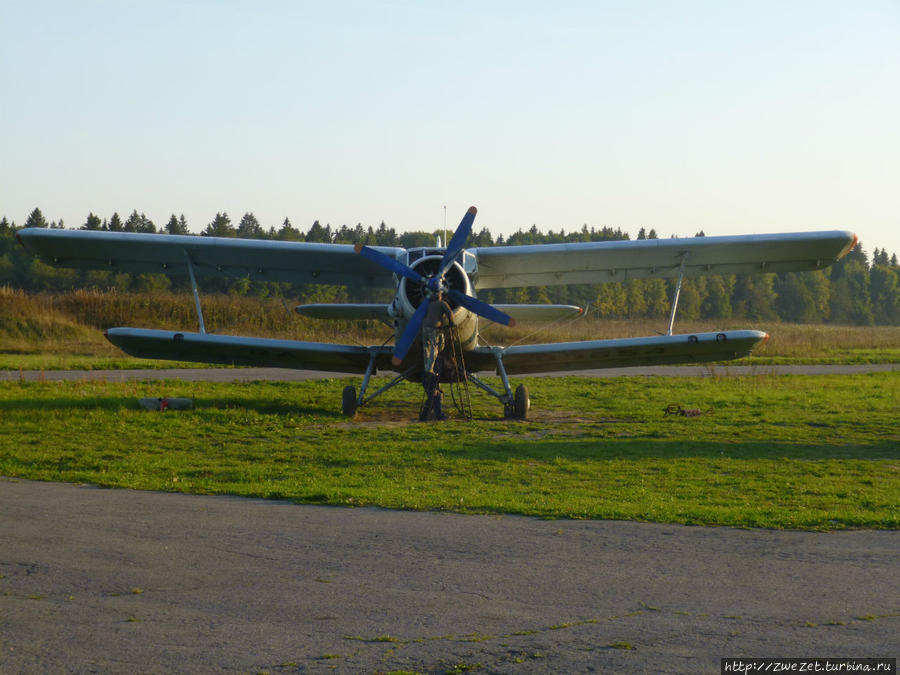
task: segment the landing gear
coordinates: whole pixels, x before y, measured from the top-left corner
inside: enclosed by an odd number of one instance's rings
[[[342,412],[345,417],[353,417],[357,409],[357,399],[355,387],[348,385],[343,389],[342,398]]]
[[[525,385],[519,385],[515,391],[514,406],[514,416],[518,419],[526,419],[530,406],[530,401],[527,388]]]
[[[360,407],[408,378],[416,366],[413,366],[397,376],[387,384],[383,386],[374,393],[366,396],[367,389],[371,378],[375,371],[376,358],[383,352],[383,348],[375,347],[370,347],[370,360],[363,379],[358,396],[354,386],[349,385],[344,388],[342,394],[342,415],[349,417],[353,417]]]
[[[487,393],[495,398],[503,405],[505,418],[526,420],[530,407],[530,399],[527,387],[521,384],[513,391],[502,361],[503,350],[498,348],[494,352],[497,362],[497,370],[503,384],[503,391],[497,391],[481,380],[473,373],[465,372],[460,375],[464,382],[470,381]],[[366,395],[370,377],[374,372],[375,359],[380,353],[380,348],[372,348],[370,361],[358,395],[354,386],[348,385],[343,389],[342,402],[342,414],[347,417],[353,417],[360,407],[405,380],[409,380],[415,371],[416,366],[412,366],[371,395]]]
[[[508,419],[527,419],[527,415],[530,408],[530,401],[526,385],[519,385],[516,389],[514,396],[508,398],[504,404],[504,417]]]
[[[482,381],[473,373],[468,373],[468,379],[481,389],[499,400],[504,405],[504,418],[526,419],[530,406],[530,400],[527,388],[523,385],[519,385],[513,393],[502,359],[503,350],[496,347],[493,351],[497,362],[497,371],[501,378],[504,391],[503,393],[497,391]]]

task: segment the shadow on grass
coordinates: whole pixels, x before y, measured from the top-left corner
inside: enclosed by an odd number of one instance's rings
[[[339,410],[329,403],[328,408],[318,404],[312,405],[268,398],[258,398],[254,399],[241,396],[233,397],[224,396],[212,398],[193,397],[194,405],[192,412],[207,412],[219,410],[236,410],[251,411],[261,415],[305,415],[338,419],[342,417]],[[111,396],[62,396],[51,399],[43,398],[21,398],[3,401],[0,408],[9,412],[35,410],[45,411],[56,410],[78,410],[91,411],[100,410],[109,412],[132,411],[144,412],[139,403],[140,396],[115,397]],[[172,411],[168,414],[183,414],[185,413]],[[155,411],[145,411],[149,414]]]
[[[561,461],[598,461],[701,458],[706,459],[748,459],[823,460],[836,459],[877,460],[900,459],[900,441],[882,440],[869,444],[843,444],[838,441],[816,443],[780,441],[741,441],[733,442],[630,439],[597,439],[593,440],[563,440],[468,443],[439,450],[438,454],[450,459],[462,459],[476,461],[532,460],[543,464]]]

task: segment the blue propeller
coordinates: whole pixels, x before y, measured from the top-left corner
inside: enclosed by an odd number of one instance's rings
[[[477,209],[473,205],[467,211],[447,246],[437,273],[427,279],[407,265],[373,248],[359,244],[355,246],[355,251],[369,260],[398,274],[411,281],[424,285],[429,293],[423,293],[423,300],[409,321],[406,328],[396,344],[392,361],[395,366],[401,363],[418,334],[424,320],[428,305],[427,296],[441,290],[445,291],[453,301],[478,315],[500,324],[511,326],[516,323],[510,316],[486,303],[459,291],[447,288],[444,277],[463,248],[471,233]]]
[[[425,278],[413,269],[398,260],[387,255],[373,248],[359,244],[354,245],[355,251],[369,260],[405,277],[410,280],[421,283],[427,282]]]
[[[515,320],[510,316],[487,303],[454,289],[450,289],[447,293],[456,303],[485,318],[500,324],[510,326],[515,326]]]
[[[395,345],[394,353],[392,357],[392,362],[394,366],[399,366],[402,362],[413,342],[418,334],[428,308],[429,302],[423,299],[423,300],[408,323],[406,328],[400,338]]]
[[[473,205],[467,211],[450,241],[448,244],[443,257],[441,263],[437,277],[443,280],[443,276],[450,267],[455,259],[462,250],[471,233],[474,220],[477,210]]]

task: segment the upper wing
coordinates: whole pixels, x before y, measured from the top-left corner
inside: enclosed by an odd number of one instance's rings
[[[142,358],[163,359],[203,363],[317,370],[318,371],[361,374],[366,372],[371,352],[376,352],[376,368],[391,369],[392,347],[372,347],[220,335],[131,328],[111,328],[106,331],[107,339],[130,355]]]
[[[356,254],[351,245],[154,234],[26,228],[17,232],[17,237],[31,253],[56,266],[131,272],[159,272],[186,271],[188,255],[195,270],[237,276],[248,276],[256,280],[298,283],[346,284],[357,283],[371,287],[394,288],[391,273]],[[406,252],[404,248],[377,247],[382,252],[392,257]]]
[[[500,351],[505,371],[510,374],[576,371],[605,368],[694,363],[735,359],[749,355],[753,348],[768,338],[767,333],[751,330],[738,330],[721,332],[587,341],[577,342],[512,346],[504,349],[480,347],[465,355],[466,367],[473,372],[496,369],[496,352]]]
[[[816,270],[827,266],[844,256],[857,243],[856,235],[845,230],[803,233],[591,242],[481,248],[469,249],[477,258],[477,288],[495,288],[613,282],[650,277],[677,277],[683,260],[685,276]]]

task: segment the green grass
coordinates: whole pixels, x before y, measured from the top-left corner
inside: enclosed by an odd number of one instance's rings
[[[551,518],[605,518],[694,524],[811,529],[900,527],[900,433],[897,426],[900,374],[881,373],[849,376],[779,376],[595,379],[577,377],[528,379],[534,417],[526,421],[502,420],[497,402],[473,392],[476,420],[423,424],[414,421],[422,390],[412,385],[398,387],[361,410],[352,422],[338,415],[341,388],[348,380],[284,383],[221,384],[172,381],[158,383],[16,382],[0,383],[0,475],[144,489],[285,499],[304,503],[488,513],[512,513]],[[191,396],[196,401],[193,411],[157,413],[138,410],[137,399],[143,396]],[[710,411],[698,418],[662,416],[668,403]]]

